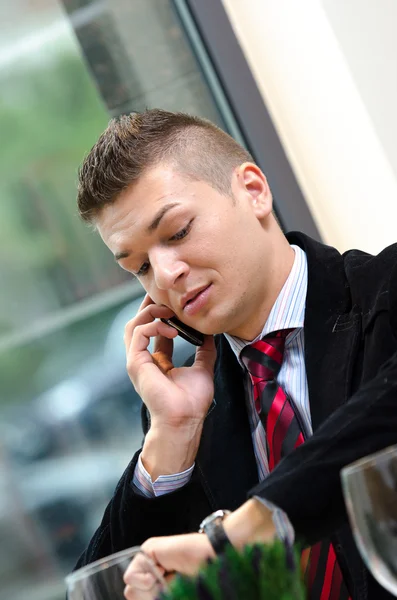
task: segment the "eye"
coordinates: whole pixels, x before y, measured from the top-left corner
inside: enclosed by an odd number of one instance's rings
[[[170,241],[178,241],[186,237],[190,231],[192,225],[193,219],[188,223],[188,225],[179,231],[173,236],[168,240]]]
[[[141,266],[138,272],[134,273],[135,276],[139,277],[144,276],[148,272],[150,265],[150,263],[148,262],[144,262]]]

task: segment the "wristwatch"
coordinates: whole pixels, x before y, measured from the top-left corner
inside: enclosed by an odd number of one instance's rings
[[[199,533],[205,533],[207,536],[216,554],[222,554],[227,546],[232,544],[225,531],[222,523],[224,518],[232,512],[228,510],[217,510],[205,518],[200,524]]]

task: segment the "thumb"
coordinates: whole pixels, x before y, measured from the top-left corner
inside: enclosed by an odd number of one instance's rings
[[[205,337],[203,345],[197,348],[194,366],[198,366],[203,368],[209,372],[209,373],[213,374],[215,362],[217,354],[215,343],[214,336],[208,335]]]

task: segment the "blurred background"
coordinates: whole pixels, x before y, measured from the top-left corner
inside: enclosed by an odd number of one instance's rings
[[[59,600],[64,597],[63,576],[71,569],[93,533],[121,474],[141,442],[140,402],[125,373],[123,333],[125,323],[134,315],[143,297],[139,285],[119,268],[98,236],[78,221],[75,203],[77,168],[112,116],[153,107],[185,111],[211,119],[249,149],[267,174],[275,196],[276,212],[285,229],[298,229],[343,249],[356,244],[371,252],[395,238],[392,215],[395,210],[397,155],[390,140],[397,125],[393,115],[397,99],[395,49],[387,24],[395,22],[394,5],[385,0],[381,19],[365,1],[355,6],[363,15],[360,32],[354,29],[352,3],[309,1],[297,4],[288,0],[223,0],[14,0],[0,5],[0,600]],[[174,357],[179,365],[191,354],[191,347],[178,339]],[[376,49],[364,66],[358,57],[372,53],[372,44]],[[367,81],[377,82],[377,96]]]

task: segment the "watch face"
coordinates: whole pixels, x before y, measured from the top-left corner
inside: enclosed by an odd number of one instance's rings
[[[200,525],[199,532],[204,532],[205,528],[211,523],[218,519],[223,520],[225,516],[226,516],[232,512],[228,510],[217,510],[205,518]]]

